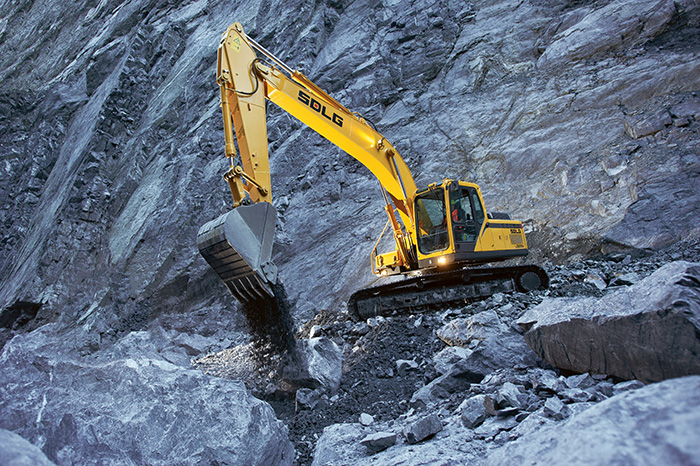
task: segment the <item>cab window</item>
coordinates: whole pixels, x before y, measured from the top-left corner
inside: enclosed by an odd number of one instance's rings
[[[434,189],[417,196],[415,203],[418,231],[418,247],[421,253],[426,254],[447,249],[449,245],[449,237],[447,227],[446,209],[444,191],[440,189]]]
[[[450,191],[450,207],[454,237],[456,242],[474,242],[476,241],[484,219],[483,210],[476,191],[472,188],[461,187]]]
[[[476,190],[471,189],[472,193],[471,194],[473,202],[474,214],[474,218],[479,228],[484,221],[485,217],[483,208]]]

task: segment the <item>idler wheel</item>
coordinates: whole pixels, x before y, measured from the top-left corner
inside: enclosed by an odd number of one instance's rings
[[[520,275],[517,280],[519,286],[522,290],[527,292],[536,290],[540,288],[542,284],[542,280],[536,272],[531,271],[527,271]]]

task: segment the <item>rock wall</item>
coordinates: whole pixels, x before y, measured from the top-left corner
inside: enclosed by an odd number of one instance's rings
[[[20,300],[45,303],[44,312],[57,312],[71,320],[79,310],[96,304],[104,314],[139,321],[164,312],[221,311],[236,306],[195,251],[196,228],[225,210],[230,201],[224,181],[223,143],[214,72],[218,36],[234,20],[242,22],[249,34],[291,65],[301,69],[344,104],[371,119],[405,156],[420,185],[449,176],[480,182],[490,210],[506,211],[527,222],[533,245],[552,257],[616,246],[661,247],[688,234],[695,227],[690,220],[697,207],[699,167],[700,9],[695,0],[572,2],[549,0],[478,2],[364,1],[217,1],[119,0],[65,2],[2,0],[0,24],[0,223],[2,227],[0,305]],[[280,214],[275,257],[290,294],[303,313],[337,304],[371,278],[366,263],[369,250],[384,221],[375,180],[359,164],[272,106],[269,120],[275,202]]]

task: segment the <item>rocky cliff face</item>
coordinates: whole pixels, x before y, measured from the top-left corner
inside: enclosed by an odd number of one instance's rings
[[[227,210],[231,198],[220,175],[224,172],[222,125],[214,76],[217,39],[231,22],[240,21],[250,35],[290,65],[300,69],[343,104],[372,120],[403,154],[420,186],[450,176],[480,183],[489,210],[509,212],[526,223],[537,261],[578,259],[589,254],[665,247],[698,231],[694,216],[700,208],[700,7],[697,0],[592,1],[536,0],[471,1],[269,0],[222,1],[120,0],[53,2],[45,0],[0,0],[0,308],[12,310],[27,331],[49,321],[62,331],[79,373],[88,378],[95,368],[78,361],[87,356],[104,361],[124,337],[154,328],[179,341],[178,360],[243,339],[236,303],[196,251],[195,238],[198,227]],[[355,290],[373,279],[366,265],[370,249],[384,223],[378,184],[364,167],[278,109],[269,106],[269,131],[275,203],[279,213],[275,259],[301,322],[322,308],[335,309]],[[12,335],[9,329],[1,328],[2,342]],[[124,363],[115,372],[135,369]]]
[[[698,207],[698,134],[700,111],[699,9],[696,1],[594,2],[537,1],[523,2],[259,2],[79,1],[61,4],[4,0],[0,24],[1,140],[2,305],[18,300],[41,302],[62,315],[95,303],[113,315],[148,315],[169,310],[186,313],[194,307],[232,307],[232,302],[195,252],[194,236],[198,227],[224,210],[230,201],[220,176],[225,166],[214,70],[217,38],[229,23],[240,20],[251,35],[291,65],[298,67],[347,106],[365,114],[399,147],[421,185],[448,176],[480,182],[489,208],[525,220],[532,232],[531,241],[550,256],[607,249],[614,245],[661,247],[688,234],[694,227],[690,219]],[[362,166],[272,106],[269,124],[276,204],[281,216],[275,256],[291,296],[307,308],[337,304],[355,288],[371,278],[364,263],[383,221],[376,183]]]

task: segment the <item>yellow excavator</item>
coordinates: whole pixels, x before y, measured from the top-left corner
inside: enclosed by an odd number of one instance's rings
[[[486,212],[479,185],[450,178],[418,190],[410,170],[396,149],[373,125],[356,112],[350,111],[298,71],[290,68],[245,33],[239,23],[233,23],[224,34],[218,48],[217,81],[220,88],[225,140],[225,151],[230,167],[223,177],[229,185],[234,201],[233,210],[204,225],[198,233],[198,249],[236,298],[244,305],[279,298],[277,268],[271,259],[276,217],[272,199],[266,123],[266,99],[271,101],[359,161],[379,180],[388,221],[371,253],[372,271],[378,276],[407,275],[406,279],[357,291],[349,300],[348,309],[360,319],[402,310],[465,302],[486,297],[498,292],[529,291],[548,286],[548,275],[539,267],[532,265],[493,267],[484,264],[525,256],[528,250],[522,223],[506,215]],[[389,228],[392,232],[395,246],[394,251],[378,253],[378,244]]]

